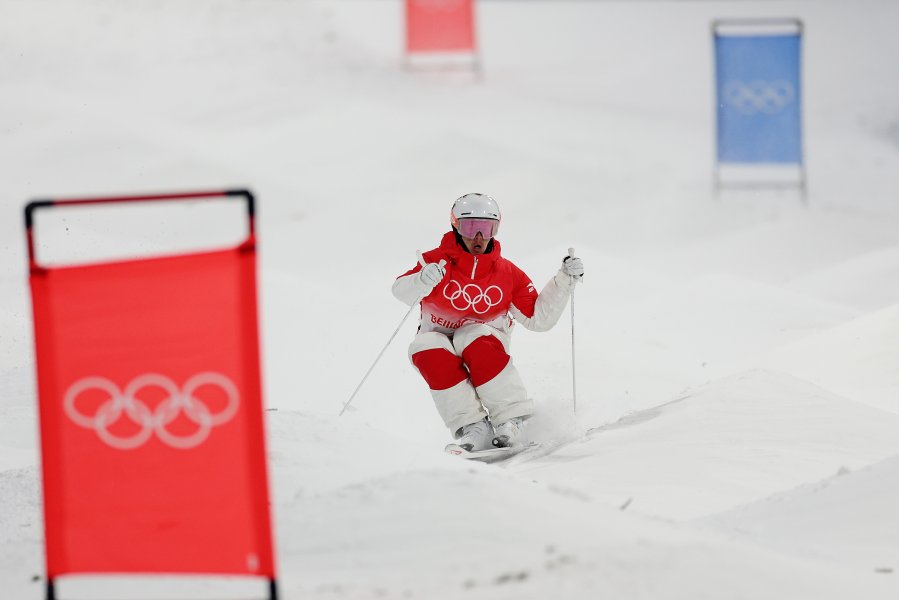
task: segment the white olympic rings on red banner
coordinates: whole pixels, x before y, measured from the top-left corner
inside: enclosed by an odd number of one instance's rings
[[[747,115],[753,115],[758,113],[775,114],[783,110],[796,96],[794,87],[790,82],[783,80],[766,81],[756,80],[748,83],[738,80],[731,80],[724,85],[723,92],[725,102],[741,113]]]
[[[470,308],[477,314],[483,314],[503,301],[503,293],[500,287],[496,285],[491,285],[484,289],[473,283],[463,286],[455,280],[451,280],[443,287],[443,294],[450,302],[455,309],[462,311]]]
[[[80,379],[69,387],[65,394],[63,403],[65,412],[74,423],[85,428],[94,430],[103,442],[116,449],[128,450],[140,447],[155,433],[162,442],[173,448],[184,449],[196,447],[207,439],[213,427],[224,424],[235,416],[239,405],[239,392],[233,382],[225,376],[214,372],[204,372],[191,376],[180,390],[169,377],[157,374],[147,374],[136,377],[123,390],[106,378],[93,376]],[[217,387],[225,393],[228,402],[218,413],[212,413],[205,403],[195,395],[198,389],[207,386]],[[82,413],[76,405],[79,396],[88,391],[98,391],[109,397],[96,410],[92,416]],[[196,426],[196,430],[184,435],[173,434],[167,427],[182,414]],[[157,388],[166,394],[153,410],[137,396],[143,389]],[[130,435],[118,435],[111,432],[108,428],[124,416],[139,428]]]

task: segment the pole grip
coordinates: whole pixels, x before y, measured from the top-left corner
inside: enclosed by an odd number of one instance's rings
[[[425,260],[421,251],[417,249],[416,254],[417,252],[418,262],[423,269],[428,264]],[[438,264],[441,268],[445,267],[446,263],[446,259],[441,259]]]

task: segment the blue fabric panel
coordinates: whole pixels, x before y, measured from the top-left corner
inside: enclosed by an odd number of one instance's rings
[[[798,34],[791,35],[715,36],[717,119],[717,156],[720,163],[802,163],[800,61],[801,39]]]

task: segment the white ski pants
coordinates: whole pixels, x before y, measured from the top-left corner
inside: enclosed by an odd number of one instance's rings
[[[487,325],[471,323],[460,328],[451,336],[436,332],[419,333],[409,347],[410,359],[428,384],[439,414],[454,436],[461,427],[478,421],[489,415],[491,421],[497,424],[515,417],[529,416],[533,411],[533,403],[528,397],[522,380],[509,354],[509,336]]]

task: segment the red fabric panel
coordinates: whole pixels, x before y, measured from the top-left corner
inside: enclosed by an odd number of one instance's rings
[[[274,576],[258,352],[255,255],[251,247],[220,252],[35,271],[31,276],[39,389],[47,567],[49,578],[68,573],[211,573]]]
[[[474,0],[406,0],[406,52],[461,51],[475,51],[474,16]]]
[[[413,354],[412,361],[432,390],[443,390],[448,389],[467,379],[469,375],[462,364],[462,358],[442,348],[421,351]]]
[[[463,350],[462,357],[469,371],[472,384],[476,387],[488,382],[498,375],[506,366],[510,359],[499,339],[491,335],[485,335],[477,338]]]

